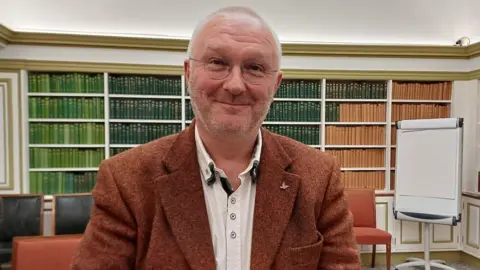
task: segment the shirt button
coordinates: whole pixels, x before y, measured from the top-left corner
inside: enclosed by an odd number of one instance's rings
[[[236,203],[236,200],[233,196],[230,201],[233,205],[234,204]]]
[[[232,239],[233,237],[233,239],[236,238],[236,233],[232,231],[230,235]]]
[[[230,213],[230,218],[233,220],[237,219],[236,218],[236,214],[232,213],[231,215]]]

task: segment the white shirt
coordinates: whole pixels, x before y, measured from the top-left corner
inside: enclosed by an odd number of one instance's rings
[[[195,135],[197,151],[197,156],[200,168],[209,222],[211,231],[217,270],[250,270],[250,261],[252,237],[253,217],[255,202],[256,186],[252,181],[250,174],[254,161],[259,162],[262,145],[261,133],[259,132],[257,143],[252,159],[247,168],[238,176],[241,181],[240,187],[229,196],[222,186],[220,177],[228,178],[223,170],[217,167],[205,149],[203,144],[199,136],[197,128],[195,128]],[[215,173],[215,181],[212,185],[208,185],[207,181],[212,175],[208,164],[213,164]]]

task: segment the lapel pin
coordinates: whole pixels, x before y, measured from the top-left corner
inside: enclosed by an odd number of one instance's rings
[[[279,187],[284,190],[290,187],[284,183],[286,182],[283,182],[281,186]]]

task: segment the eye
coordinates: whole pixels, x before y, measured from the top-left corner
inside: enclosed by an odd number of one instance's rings
[[[245,70],[251,74],[253,75],[260,76],[264,74],[265,72],[265,70],[263,66],[259,64],[255,63],[246,63],[244,66]]]
[[[224,61],[221,59],[216,58],[213,58],[209,59],[207,63],[210,65],[222,66],[225,65],[225,61]]]
[[[221,59],[217,58],[210,58],[207,62],[207,66],[209,70],[215,71],[224,70],[227,65],[225,61]]]

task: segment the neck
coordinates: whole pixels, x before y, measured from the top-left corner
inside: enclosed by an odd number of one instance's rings
[[[255,146],[258,134],[258,129],[246,136],[231,137],[227,136],[216,136],[207,131],[201,123],[197,122],[198,131],[201,139],[206,150],[214,161],[217,163],[221,163],[228,161],[238,163],[249,163]]]

